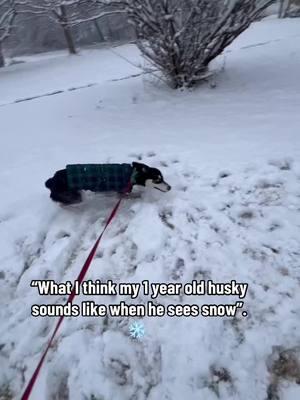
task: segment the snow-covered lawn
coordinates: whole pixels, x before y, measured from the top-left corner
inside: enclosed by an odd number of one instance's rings
[[[65,318],[31,398],[38,400],[183,400],[275,399],[296,400],[300,395],[300,368],[299,364],[300,340],[300,24],[298,19],[281,21],[271,18],[255,24],[235,42],[215,64],[215,68],[226,67],[215,79],[215,89],[206,84],[193,92],[173,92],[147,76],[130,77],[141,72],[137,65],[144,63],[133,45],[101,50],[86,50],[74,58],[62,55],[27,58],[25,63],[0,70],[0,188],[0,400],[18,399],[33,371],[54,327],[55,319],[30,317],[31,304],[64,303],[63,296],[41,298],[30,284],[32,279],[74,280],[116,199],[114,195],[87,195],[84,203],[76,208],[64,209],[52,203],[44,186],[44,180],[69,163],[90,162],[129,162],[137,160],[160,168],[173,189],[168,193],[138,190],[139,196],[126,199],[117,218],[106,234],[87,278],[125,282],[187,282],[212,279],[217,282],[247,282],[249,286],[243,309],[249,313],[245,319],[239,311],[235,318],[143,318],[146,336],[138,342],[130,338],[128,328],[134,318]],[[237,297],[180,296],[156,298],[157,303],[233,304]],[[131,299],[90,296],[91,301],[107,304]],[[36,96],[45,96],[29,101],[13,102]],[[149,298],[141,296],[135,302],[145,303]]]

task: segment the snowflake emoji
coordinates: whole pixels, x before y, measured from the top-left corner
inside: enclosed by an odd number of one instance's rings
[[[145,330],[144,325],[142,322],[133,322],[129,327],[130,336],[135,339],[141,339],[143,338],[145,334]]]

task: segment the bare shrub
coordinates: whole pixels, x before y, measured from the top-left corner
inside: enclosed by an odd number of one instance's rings
[[[135,29],[137,37],[137,44],[144,57],[157,67],[167,78],[173,88],[190,87],[206,77],[209,63],[214,59],[244,31],[251,25],[266,8],[272,4],[275,0],[125,0],[127,5],[127,11],[129,18]]]

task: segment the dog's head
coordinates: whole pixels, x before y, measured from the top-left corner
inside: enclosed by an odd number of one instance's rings
[[[134,169],[135,184],[143,186],[150,187],[154,188],[163,192],[167,192],[171,190],[171,186],[167,184],[164,180],[162,173],[156,168],[152,168],[146,165],[141,163],[133,162],[132,165]]]

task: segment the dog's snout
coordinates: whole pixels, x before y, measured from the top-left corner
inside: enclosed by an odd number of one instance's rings
[[[171,186],[165,182],[163,181],[162,183],[157,186],[155,186],[155,188],[163,192],[167,192],[171,190]]]

